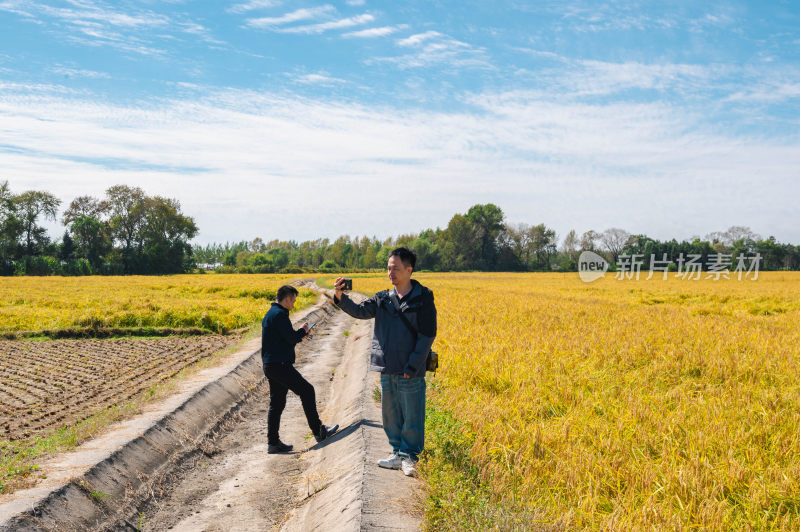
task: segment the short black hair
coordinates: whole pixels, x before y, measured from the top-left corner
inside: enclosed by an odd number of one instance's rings
[[[402,261],[405,266],[411,266],[413,270],[415,268],[417,257],[415,253],[411,250],[405,247],[400,247],[395,249],[390,252],[389,257],[396,256]]]
[[[298,290],[292,286],[288,285],[282,285],[278,290],[276,296],[276,301],[280,302],[281,301],[290,296],[298,296]]]

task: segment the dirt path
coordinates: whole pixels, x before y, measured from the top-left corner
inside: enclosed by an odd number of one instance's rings
[[[128,520],[129,525],[144,530],[207,531],[274,530],[417,530],[420,520],[415,514],[418,483],[396,471],[381,470],[374,463],[390,451],[380,421],[380,407],[372,398],[378,375],[368,372],[368,355],[373,321],[357,321],[337,310],[314,336],[299,345],[297,369],[315,386],[321,418],[325,424],[340,423],[340,432],[329,441],[317,444],[311,436],[298,398],[290,392],[281,423],[281,440],[295,445],[295,453],[284,455],[268,455],[266,442],[268,397],[268,384],[263,381],[218,430],[217,435],[206,439],[198,451],[186,457],[152,491],[152,495]]]

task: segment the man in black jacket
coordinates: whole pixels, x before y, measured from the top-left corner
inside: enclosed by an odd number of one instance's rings
[[[287,393],[290,389],[299,396],[310,428],[318,443],[322,441],[338,431],[338,425],[327,427],[322,424],[317,413],[314,387],[294,368],[295,356],[295,345],[309,334],[310,328],[307,322],[298,330],[294,330],[289,317],[289,311],[293,309],[298,293],[294,287],[287,285],[279,287],[276,297],[277,301],[272,303],[262,322],[262,360],[264,371],[270,385],[270,403],[268,411],[268,453],[272,454],[291,451],[292,447],[280,441],[279,435],[280,417],[285,407]]]
[[[408,476],[416,475],[416,463],[424,446],[426,387],[425,377],[427,357],[437,332],[437,320],[433,292],[411,278],[416,262],[416,255],[409,249],[402,247],[391,251],[386,270],[393,289],[379,292],[373,297],[356,305],[344,292],[344,278],[336,278],[334,302],[347,314],[360,319],[375,319],[370,359],[370,369],[381,373],[381,398],[383,427],[392,448],[392,455],[377,462],[381,468],[400,469]]]

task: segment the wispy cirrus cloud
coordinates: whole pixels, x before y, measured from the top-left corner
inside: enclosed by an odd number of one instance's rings
[[[396,26],[389,26],[377,27],[345,33],[341,36],[348,38],[374,38],[386,36],[393,34],[403,29],[407,28],[407,25],[400,25]]]
[[[227,45],[226,41],[214,37],[212,31],[208,28],[200,24],[193,22],[182,22],[177,23],[177,27],[181,29],[184,33],[200,37],[202,41],[212,44],[219,45]]]
[[[646,63],[635,61],[620,62],[574,59],[550,52],[517,48],[521,52],[552,60],[554,67],[547,66],[534,70],[520,71],[543,92],[549,92],[564,98],[608,98],[630,101],[649,101],[655,98],[679,103],[689,101],[704,102],[705,112],[710,113],[714,107],[726,112],[726,105],[734,102],[742,104],[766,104],[786,102],[800,97],[800,70],[783,66],[760,65],[700,64],[661,62]],[[761,120],[770,118],[762,113]],[[737,112],[745,111],[740,105]],[[631,91],[637,91],[636,96],[632,96]]]
[[[442,37],[442,34],[436,31],[428,31],[426,32],[412,35],[406,38],[398,40],[397,43],[400,46],[416,46],[427,40]]]
[[[362,14],[356,16],[339,19],[320,23],[301,26],[285,27],[275,30],[279,32],[286,33],[319,34],[330,30],[343,29],[369,23],[375,20],[374,16],[370,14]]]
[[[726,67],[673,63],[657,63],[647,64],[633,61],[621,62],[610,62],[590,60],[573,61],[575,68],[566,70],[572,93],[593,94],[607,94],[632,88],[661,90],[668,89],[679,91],[695,91],[699,88],[708,89],[712,83],[728,72]]]
[[[49,69],[52,73],[70,78],[99,79],[110,79],[111,77],[108,73],[59,65]]]
[[[369,23],[375,20],[374,15],[366,13],[349,17],[335,18],[337,11],[332,5],[327,4],[321,6],[300,9],[275,17],[263,17],[247,19],[245,23],[247,27],[265,29],[276,33],[297,34],[320,34],[331,30],[344,29]],[[291,25],[292,23],[313,20],[318,22],[299,25]]]
[[[556,15],[561,19],[555,25],[560,30],[568,30],[579,34],[618,31],[632,31],[639,32],[683,29],[696,33],[701,33],[711,28],[731,28],[741,21],[743,8],[736,3],[718,3],[714,4],[702,3],[673,6],[662,5],[656,8],[644,9],[638,2],[563,2],[542,6],[523,3],[517,4],[516,8],[525,11],[541,11]]]
[[[330,76],[328,72],[322,72],[290,75],[291,79],[298,83],[305,84],[329,85],[346,83],[347,81],[343,79]]]
[[[537,49],[526,47],[512,46],[511,49],[537,58],[542,58],[560,62],[568,62],[572,60],[564,56],[551,51]]]
[[[336,11],[332,5],[323,5],[311,8],[302,8],[277,17],[263,17],[247,19],[245,24],[250,27],[261,28],[276,28],[282,25],[295,22],[318,18]]]
[[[166,26],[170,21],[169,17],[149,11],[142,11],[131,13],[122,12],[99,4],[89,3],[75,4],[77,8],[65,8],[53,7],[43,3],[36,5],[42,14],[70,23],[81,26],[91,25],[93,22],[113,27],[126,28],[161,27]]]
[[[174,19],[166,15],[145,9],[136,8],[127,10],[98,0],[73,0],[67,3],[69,8],[47,2],[35,2],[31,0],[7,0],[0,3],[0,10],[22,16],[26,21],[51,28],[65,40],[93,47],[107,46],[127,52],[150,56],[165,56],[167,51],[162,47],[154,44],[175,29],[182,33],[198,35],[208,42],[221,43],[210,37],[209,31],[198,24],[188,20]]]
[[[367,63],[382,62],[395,64],[400,68],[406,69],[426,67],[439,64],[444,64],[454,68],[470,67],[475,68],[492,68],[488,55],[485,49],[481,47],[476,47],[436,31],[431,30],[423,33],[414,34],[408,37],[395,41],[398,46],[412,51],[396,56],[387,56],[372,58]]]
[[[656,29],[669,29],[677,26],[679,18],[675,13],[645,13],[634,4],[620,3],[616,4],[610,3],[599,4],[590,2],[580,2],[576,3],[555,3],[541,9],[560,16],[561,20],[558,27],[565,27],[576,33],[583,33],[632,30],[641,31]],[[518,8],[527,10],[527,7],[518,6]]]
[[[227,9],[227,12],[239,14],[248,12],[254,10],[276,7],[283,3],[279,0],[252,0],[245,2],[235,3]]]
[[[791,100],[796,100],[800,101],[800,77],[797,77],[794,81],[776,79],[763,81],[753,86],[749,86],[735,92],[724,99],[730,102],[753,103],[776,103]]]
[[[705,31],[709,28],[728,28],[736,24],[737,20],[731,13],[721,12],[714,13],[707,13],[702,16],[693,19],[688,22],[688,30],[698,33]]]

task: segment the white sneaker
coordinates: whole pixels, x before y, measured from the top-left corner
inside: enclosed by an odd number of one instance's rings
[[[396,454],[391,454],[388,458],[379,460],[378,465],[383,468],[396,470],[401,468],[402,458]]]
[[[413,459],[406,457],[402,458],[401,467],[403,472],[406,476],[413,477],[417,475],[416,463]]]

